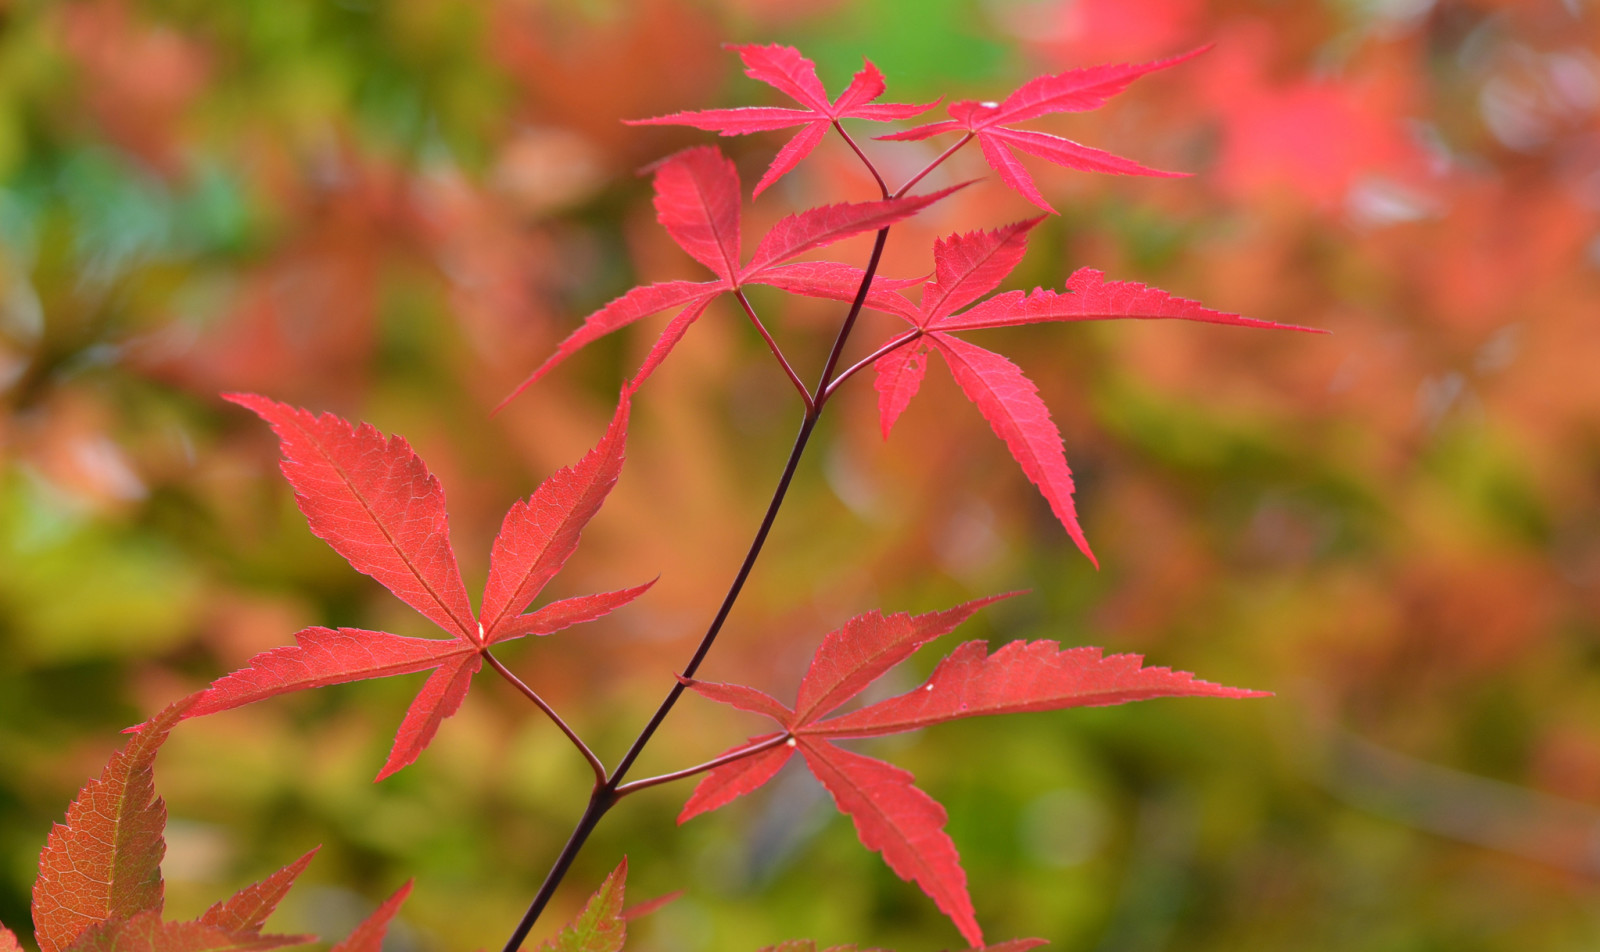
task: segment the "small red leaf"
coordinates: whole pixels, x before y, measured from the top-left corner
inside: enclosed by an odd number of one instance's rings
[[[912,784],[912,774],[892,765],[838,748],[824,741],[799,738],[799,747],[811,771],[832,795],[839,809],[853,819],[859,840],[870,849],[881,853],[892,870],[902,878],[916,883],[955,924],[967,941],[978,947],[984,944],[955,847],[943,828],[948,816],[942,806]]]
[[[682,897],[686,891],[681,889],[672,891],[652,899],[643,901],[627,907],[621,912],[620,917],[624,922],[631,922],[637,919],[651,914]]]
[[[748,283],[777,287],[788,292],[818,298],[853,303],[866,272],[852,266],[831,262],[800,262],[770,267],[750,278]],[[864,306],[883,313],[898,315],[913,322],[917,313],[917,307],[894,289],[920,283],[921,279],[908,281],[875,276]]]
[[[1032,218],[989,231],[978,231],[952,235],[937,241],[934,247],[935,277],[924,289],[916,324],[928,327],[991,290],[1012,271],[1025,255],[1028,232],[1043,219]]]
[[[598,619],[627,604],[652,587],[656,579],[635,587],[606,593],[572,597],[547,604],[534,612],[518,616],[505,624],[495,642],[530,635],[541,636],[551,634],[570,626]]]
[[[1264,692],[1227,687],[1200,680],[1191,674],[1162,667],[1142,667],[1142,656],[1129,654],[1104,656],[1100,648],[1080,647],[1062,650],[1056,641],[1010,642],[990,656],[983,641],[964,643],[943,660],[923,684],[906,693],[806,728],[808,736],[867,737],[918,729],[946,721],[975,716],[1112,705],[1161,697],[1196,696],[1239,698],[1269,696]]]
[[[779,179],[798,165],[825,137],[830,124],[825,121],[813,121],[784,144],[752,191],[752,201]]]
[[[412,889],[412,881],[408,880],[391,897],[386,900],[366,919],[355,928],[347,938],[333,946],[330,952],[382,952],[383,939],[392,920]]]
[[[612,419],[602,440],[574,466],[562,468],[542,483],[526,501],[518,500],[508,511],[492,548],[491,566],[484,593],[480,638],[485,645],[502,640],[502,627],[523,611],[553,578],[576,549],[582,530],[597,513],[619,476],[624,456],[630,403],[630,393],[624,389]]]
[[[440,725],[460,708],[474,675],[483,667],[483,655],[474,652],[450,658],[432,673],[408,709],[398,730],[387,760],[375,778],[376,783],[414,762],[435,736]]]
[[[1036,206],[1051,214],[1058,214],[1039,191],[1036,182],[1010,149],[994,135],[980,135],[978,139],[980,149],[990,167],[995,170],[1003,182]]]
[[[764,270],[810,250],[826,246],[847,237],[887,227],[912,215],[971,183],[962,183],[930,194],[871,202],[834,204],[810,209],[781,219],[761,240],[750,263],[741,271],[740,282],[747,282]]]
[[[787,727],[793,723],[792,711],[770,696],[753,688],[737,685],[680,678],[685,685],[706,698],[750,712],[764,715]]]
[[[0,952],[24,952],[20,943],[15,934],[2,924],[0,924]]]
[[[224,398],[252,410],[269,423],[280,438],[284,460],[281,467],[314,534],[326,541],[358,570],[370,576],[447,631],[469,641],[476,635],[476,624],[451,545],[443,489],[402,437],[386,438],[369,424],[356,428],[333,414],[319,416],[253,394],[225,394]]]
[[[874,386],[879,395],[880,422],[883,438],[887,440],[895,422],[918,391],[926,370],[927,345],[920,340],[890,352],[874,362],[875,376]]]
[[[64,823],[54,824],[40,857],[38,877],[34,885],[32,909],[37,941],[42,952],[64,952],[91,926],[111,920],[127,920],[143,912],[161,913],[164,889],[159,867],[164,853],[165,805],[154,793],[153,765],[158,750],[195,700],[192,696],[174,704],[143,724],[120,751],[112,756],[98,779],[89,781],[68,808]]]
[[[1035,386],[1010,360],[948,334],[934,333],[927,336],[951,370],[959,386],[1010,450],[1027,477],[1037,486],[1078,548],[1099,567],[1078,522],[1073,500],[1074,482],[1064,454],[1061,436]]]
[[[680,825],[698,814],[720,808],[738,797],[754,791],[771,779],[794,753],[794,746],[786,744],[769,748],[712,769],[701,779],[677,818]],[[780,735],[774,733],[751,738],[745,743],[724,752],[723,756]]]
[[[682,338],[689,328],[704,312],[716,295],[712,295],[692,302],[670,321],[658,337],[635,376],[628,385],[629,389],[637,391]]]
[[[887,616],[872,612],[856,616],[825,636],[801,682],[792,723],[797,731],[830,712],[857,694],[892,667],[908,657],[924,644],[951,631],[982,607],[1015,594],[1008,593],[968,602],[944,611],[915,615],[900,613]]]
[[[258,932],[318,851],[314,848],[292,863],[257,883],[246,887],[230,898],[214,904],[199,917],[198,922],[230,933]]]
[[[658,221],[681,248],[727,282],[732,282],[740,263],[740,184],[734,164],[713,147],[703,146],[682,151],[656,164],[655,203]]]

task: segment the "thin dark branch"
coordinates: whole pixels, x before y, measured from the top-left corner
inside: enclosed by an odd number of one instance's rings
[[[884,199],[890,198],[890,193],[884,180],[875,165],[866,155],[853,138],[846,131],[839,120],[835,119],[832,124],[844,140],[861,160],[872,175],[880,189]]]
[[[735,291],[736,298],[798,392],[802,399],[807,412],[811,412],[814,402],[813,397],[758,316],[741,287]]]
[[[646,788],[696,775],[742,759],[791,741],[789,734],[779,734],[764,741],[738,749],[693,767],[624,784],[616,788],[615,792],[618,798]]]
[[[604,765],[588,746],[551,706],[488,651],[484,650],[481,654],[489,665],[545,713],[568,738],[588,762],[595,775],[595,782],[597,787],[604,785],[608,780]]]
[[[834,377],[823,391],[823,399],[830,397],[844,381],[889,353],[923,336],[924,330],[916,328],[893,338],[873,352]]]
[[[968,132],[958,141],[947,149],[893,193],[893,197],[897,198],[901,197],[912,187],[975,137],[973,132]]]

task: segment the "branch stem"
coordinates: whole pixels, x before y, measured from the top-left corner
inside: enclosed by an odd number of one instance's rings
[[[523,694],[553,721],[586,759],[594,773],[596,787],[604,785],[608,780],[604,765],[577,733],[561,718],[557,712],[532,689],[506,667],[486,649],[482,651],[483,658],[493,669]]]
[[[912,177],[893,193],[892,197],[900,198],[911,188],[974,138],[974,133],[968,132],[959,140],[934,159],[923,169]]]
[[[875,165],[866,155],[854,139],[846,131],[839,120],[835,119],[832,124],[839,134],[862,161],[875,180],[885,200],[890,199],[890,192],[884,180]]]
[[[855,374],[889,353],[917,340],[925,333],[920,327],[906,332],[892,339],[833,378],[823,392],[824,398],[831,395],[840,385]]]
[[[809,414],[814,404],[814,398],[782,352],[778,344],[756,314],[743,289],[735,289],[735,295],[745,312],[799,394]]]
[[[786,743],[790,739],[788,733],[779,733],[767,739],[730,752],[696,766],[624,784],[616,788],[615,793],[619,798],[642,789],[685,778],[723,766]]]

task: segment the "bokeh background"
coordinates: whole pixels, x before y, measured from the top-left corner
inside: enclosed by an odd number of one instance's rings
[[[1030,327],[983,335],[1036,378],[1065,435],[1084,523],[1105,568],[1095,573],[942,371],[883,443],[865,377],[833,410],[707,674],[789,693],[821,634],[859,610],[934,609],[999,590],[1031,589],[966,626],[964,636],[1102,645],[1278,695],[1256,702],[1178,701],[955,724],[865,748],[907,766],[946,805],[988,936],[1040,935],[1069,950],[1594,950],[1600,939],[1600,12],[1590,0],[855,0],[229,0],[0,1],[0,919],[26,934],[28,889],[47,828],[136,720],[314,623],[430,634],[421,619],[310,536],[281,479],[267,428],[216,396],[240,388],[361,419],[409,437],[445,484],[470,589],[505,507],[593,443],[661,319],[596,346],[492,419],[487,412],[585,313],[638,282],[701,275],[654,224],[640,165],[709,135],[617,122],[680,109],[778,102],[718,42],[796,43],[836,90],[867,55],[889,76],[889,99],[998,98],[1036,73],[1216,46],[1181,68],[1145,79],[1101,113],[1041,120],[1040,127],[1195,177],[1114,181],[1025,160],[1057,208],[1006,287],[1054,286],[1085,264],[1258,318],[1327,327],[1329,338],[1159,324]],[[169,909],[184,916],[320,843],[323,852],[273,925],[336,934],[406,877],[418,877],[394,944],[410,951],[498,948],[577,815],[588,786],[583,762],[519,697],[487,675],[417,766],[371,784],[417,677],[322,690],[183,725],[157,764],[169,810]],[[713,308],[640,398],[624,478],[552,594],[575,594],[663,577],[647,598],[604,622],[510,649],[506,658],[614,760],[659,699],[730,578],[781,465],[799,408],[759,341],[729,308]],[[687,896],[634,927],[632,949],[738,952],[797,936],[910,950],[958,947],[960,937],[917,890],[892,876],[804,775],[677,829],[685,785],[632,798],[599,828],[540,933],[568,914],[626,852],[635,899],[686,887]],[[926,273],[932,237],[1032,214],[992,177],[893,233],[886,273]],[[834,141],[746,212],[750,232],[801,206],[874,195],[846,150]],[[760,726],[690,699],[641,766],[668,771],[712,755]],[[757,298],[810,377],[831,337],[839,306]],[[752,183],[782,138],[718,139]],[[938,143],[871,145],[892,173],[921,166]],[[947,166],[942,182],[986,174],[975,150]],[[829,253],[860,263],[863,241]]]

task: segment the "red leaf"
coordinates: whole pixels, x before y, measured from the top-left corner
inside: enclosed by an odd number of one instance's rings
[[[930,194],[870,202],[833,204],[810,209],[781,219],[761,240],[751,261],[740,274],[740,283],[752,280],[762,271],[807,251],[828,245],[850,236],[887,227],[912,215],[971,183],[962,183]]]
[[[1020,291],[997,296],[959,315],[940,317],[930,327],[942,331],[1000,327],[1042,322],[1117,319],[1177,319],[1260,328],[1283,329],[1325,333],[1315,329],[1242,317],[1236,314],[1210,309],[1194,301],[1173,296],[1167,292],[1132,281],[1104,281],[1103,272],[1082,267],[1068,279],[1065,294],[1037,288],[1025,296]]]
[[[634,288],[585,318],[581,326],[560,343],[556,351],[505,398],[495,409],[502,408],[556,366],[591,342],[640,319],[677,305],[689,303],[689,310],[698,307],[701,311],[711,299],[725,290],[723,281],[703,282],[669,281]]]
[[[623,913],[627,864],[625,857],[591,897],[579,914],[559,932],[540,945],[539,952],[620,952],[626,938],[626,919]]]
[[[203,913],[196,922],[231,933],[258,932],[318,851],[315,847],[294,862],[255,884],[246,887],[228,899],[216,903]]]
[[[1227,687],[1200,680],[1191,674],[1162,667],[1141,667],[1142,656],[1129,654],[1103,656],[1100,648],[1079,647],[1062,650],[1056,641],[1010,642],[990,656],[983,641],[963,643],[939,664],[924,684],[904,694],[806,728],[807,735],[841,738],[875,736],[917,729],[965,717],[1120,704],[1159,697],[1200,696],[1239,698],[1269,696],[1264,692]]]
[[[627,907],[620,913],[620,918],[627,923],[655,912],[682,897],[686,891],[681,889],[672,891],[652,899],[643,901]]]
[[[574,466],[562,468],[545,480],[526,501],[519,500],[509,509],[492,549],[491,566],[485,588],[478,636],[485,645],[502,640],[502,628],[525,609],[564,565],[577,546],[582,530],[597,513],[619,476],[624,457],[631,394],[624,389],[611,422],[600,442]]]
[[[703,146],[685,150],[663,160],[656,166],[654,202],[658,220],[678,245],[728,283],[733,283],[741,259],[740,240],[740,186],[736,168],[716,147]]]
[[[928,110],[933,104],[871,104],[885,90],[882,74],[868,60],[836,101],[830,101],[811,60],[804,57],[793,47],[770,45],[728,46],[739,53],[749,76],[777,88],[802,105],[803,109],[761,107],[682,112],[643,120],[628,120],[628,125],[679,124],[728,135],[739,135],[800,125],[805,127],[784,146],[752,193],[757,197],[814,149],[834,122],[843,118],[860,118],[875,121],[892,121],[908,118]]]
[[[774,776],[794,753],[794,745],[788,744],[773,747],[717,767],[708,772],[697,785],[676,821],[681,824],[699,814],[720,808],[738,797],[756,790]],[[776,733],[751,738],[744,744],[728,749],[722,756],[775,737]]]
[[[888,439],[892,426],[918,391],[925,374],[927,345],[919,340],[909,345],[900,347],[879,358],[873,365],[876,373],[874,385],[879,395],[880,422],[884,439]]]
[[[160,864],[165,851],[163,832],[167,816],[163,802],[154,795],[153,766],[156,755],[172,729],[195,700],[192,696],[172,705],[142,725],[120,752],[113,755],[98,779],[87,782],[67,810],[64,823],[54,824],[39,858],[39,874],[33,888],[32,913],[40,952],[65,952],[90,927],[109,920],[125,920],[149,911],[158,917],[164,903]]]
[[[983,944],[957,851],[943,828],[947,818],[944,808],[912,783],[912,774],[889,764],[802,736],[798,745],[811,770],[832,795],[838,808],[853,819],[859,840],[870,849],[881,853],[891,869],[904,879],[915,882],[956,925],[965,939],[977,947]]]
[[[1006,126],[1052,113],[1095,110],[1141,75],[1173,66],[1201,53],[1202,49],[1166,59],[1144,64],[1104,65],[1039,77],[1025,84],[1000,103],[956,102],[947,107],[951,119],[927,124],[878,138],[889,140],[919,140],[946,132],[963,130],[977,137],[985,158],[1007,184],[1044,210],[1055,212],[1039,193],[1031,177],[1008,148],[1013,145],[1060,165],[1087,171],[1168,176],[1176,174],[1150,169],[1127,159],[1048,134]]]
[[[746,711],[763,715],[773,719],[788,729],[794,722],[793,713],[785,706],[769,695],[756,689],[739,685],[679,678],[688,687],[705,697]]]
[[[772,286],[793,293],[811,297],[848,302],[854,301],[866,272],[861,269],[835,262],[801,262],[767,268],[748,283]],[[893,289],[921,283],[920,279],[908,281],[875,276],[864,306],[883,313],[894,314],[913,321],[917,312],[915,305]]]
[[[358,569],[386,586],[397,596],[449,632],[471,641],[477,628],[450,542],[443,489],[402,437],[385,438],[367,423],[356,428],[330,413],[320,416],[255,395],[234,393],[224,397],[255,412],[268,422],[280,438],[284,458],[282,470],[296,491],[296,499],[312,530]]]
[[[935,332],[927,336],[946,363],[964,393],[972,401],[1018,462],[1026,476],[1038,487],[1060,522],[1085,556],[1099,567],[1078,522],[1073,501],[1074,483],[1064,454],[1061,436],[1033,383],[1008,359],[950,335]]]
[[[408,880],[390,898],[386,900],[366,919],[355,928],[347,938],[333,946],[330,952],[382,952],[383,939],[392,920],[412,889],[412,881]]]
[[[1026,254],[1027,233],[1043,219],[1035,218],[1014,223],[995,230],[952,235],[936,241],[934,248],[935,277],[924,289],[916,324],[926,328],[991,290],[1012,271]]]
[[[701,316],[715,296],[709,296],[693,302],[672,319],[652,346],[640,368],[628,385],[631,390],[637,391],[682,338],[691,324]]]
[[[800,684],[792,725],[797,732],[853,697],[892,667],[908,657],[924,644],[951,631],[981,608],[1016,593],[1008,593],[968,602],[948,610],[913,616],[906,613],[884,616],[876,611],[856,616],[825,636]]]
[[[2,924],[0,924],[0,952],[24,952],[16,935]]]
[[[262,935],[254,931],[234,933],[199,922],[162,922],[158,911],[147,911],[127,920],[117,919],[97,924],[84,932],[69,952],[253,952],[315,942],[317,937],[305,935]]]
[[[414,762],[435,736],[442,721],[456,713],[464,699],[473,676],[483,667],[483,656],[476,651],[451,658],[432,673],[408,709],[398,730],[388,758],[375,779],[380,781]]]
[[[422,639],[363,629],[310,627],[295,634],[297,645],[275,648],[252,657],[247,667],[215,681],[196,701],[185,717],[196,717],[219,712],[281,694],[371,678],[408,674],[433,669],[463,655],[476,654],[477,648],[459,639]]]
[[[598,619],[627,604],[652,587],[656,579],[639,586],[612,592],[567,598],[550,603],[534,612],[518,616],[505,624],[497,641],[521,637],[527,635],[544,636],[574,625]]]

